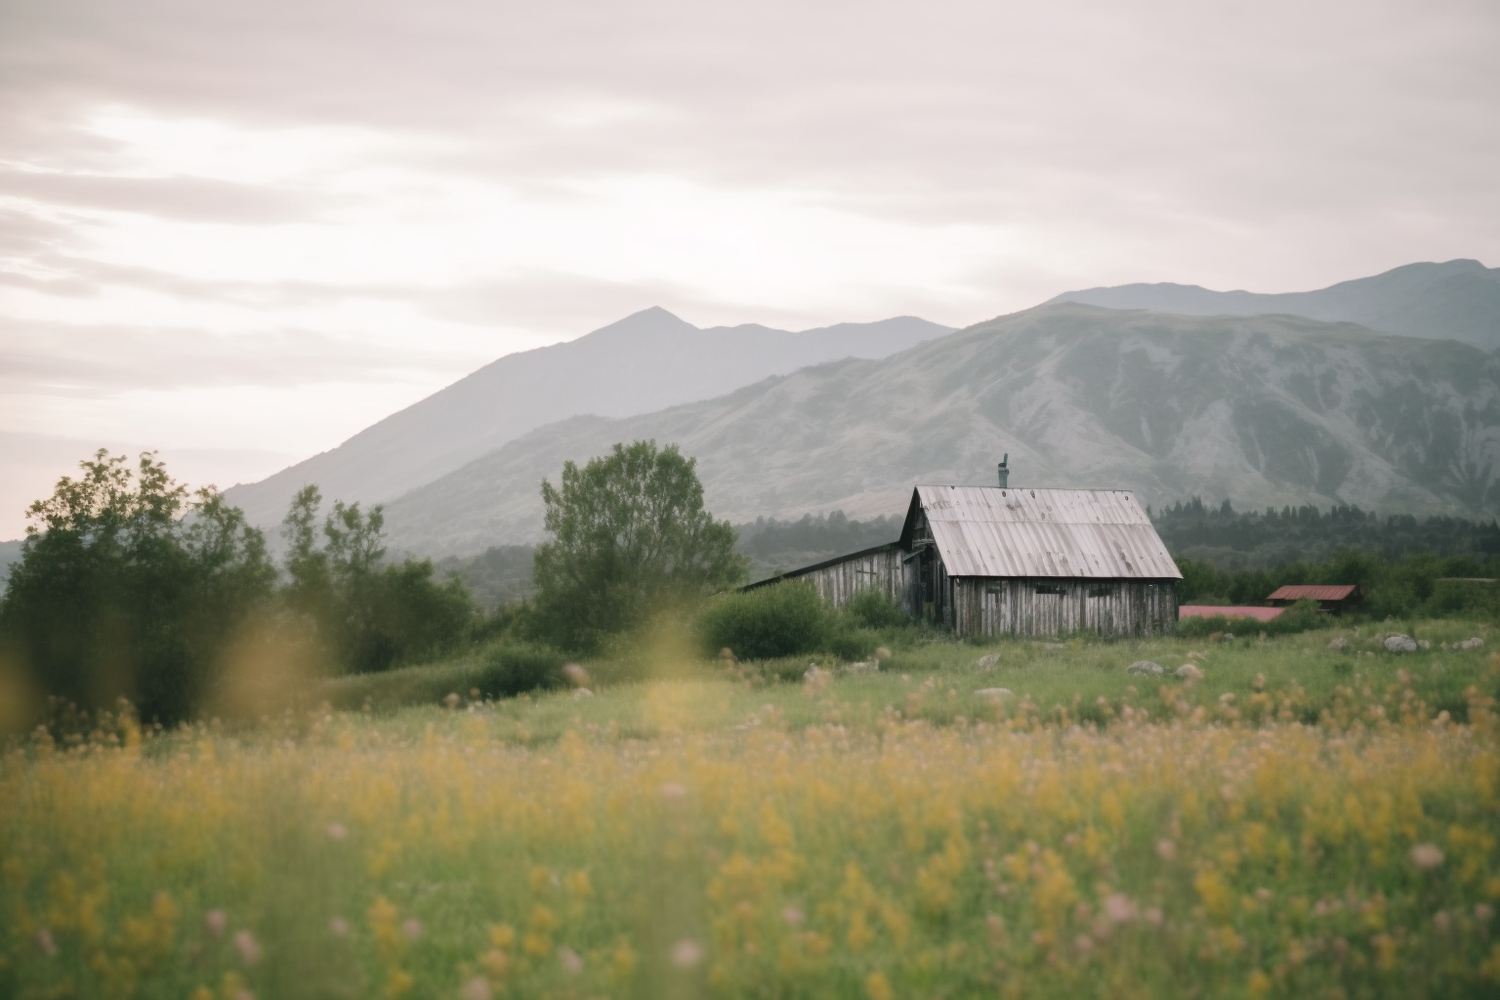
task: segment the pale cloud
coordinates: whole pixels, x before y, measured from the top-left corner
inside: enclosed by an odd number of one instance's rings
[[[1033,304],[1069,287],[1165,279],[1270,291],[1312,288],[1420,259],[1500,258],[1500,60],[1500,9],[1488,2],[1148,3],[843,2],[755,4],[322,0],[231,5],[174,0],[13,0],[0,12],[0,431],[283,456],[315,452],[501,354],[579,335],[643,307],[661,305],[700,325],[760,322],[794,328],[910,313],[957,326]],[[0,510],[0,538],[17,530]]]

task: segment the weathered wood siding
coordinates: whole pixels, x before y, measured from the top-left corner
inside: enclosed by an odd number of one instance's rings
[[[1007,635],[1032,636],[1087,632],[1108,636],[1170,633],[1176,625],[1178,609],[1176,580],[1114,580],[979,578],[967,577],[952,579],[953,607],[952,624],[957,635]]]
[[[878,589],[902,607],[909,607],[910,572],[903,560],[904,552],[894,546],[877,552],[860,555],[826,566],[798,574],[795,578],[810,582],[824,600],[836,606],[842,606],[857,592],[868,589]]]

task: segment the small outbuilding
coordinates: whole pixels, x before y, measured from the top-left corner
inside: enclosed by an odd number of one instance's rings
[[[840,606],[861,590],[879,589],[914,617],[950,627],[959,635],[1053,636],[1082,630],[1102,635],[1138,635],[1171,632],[1178,618],[1177,584],[1182,577],[1144,510],[1129,490],[1114,490],[916,485],[899,540],[802,568],[750,586],[755,588],[788,579],[806,579],[825,600]]]
[[[1267,597],[1267,603],[1273,607],[1287,607],[1301,600],[1310,599],[1318,602],[1321,611],[1338,616],[1361,600],[1362,594],[1358,585],[1287,585],[1279,588]]]

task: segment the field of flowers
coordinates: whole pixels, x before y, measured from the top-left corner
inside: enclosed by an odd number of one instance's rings
[[[34,738],[13,744],[0,762],[0,996],[129,998],[494,997],[1475,997],[1500,995],[1500,725],[1494,706],[1500,663],[1486,652],[1329,653],[1324,634],[1205,651],[1200,681],[1125,676],[1120,660],[1148,653],[1172,667],[1190,651],[1182,641],[1106,647],[1017,647],[987,674],[969,666],[980,650],[954,646],[906,658],[900,670],[769,684],[706,673],[574,695],[373,712],[295,712],[246,730],[213,725],[153,735],[124,718],[72,739]],[[1016,690],[1009,698],[973,694],[996,684]]]

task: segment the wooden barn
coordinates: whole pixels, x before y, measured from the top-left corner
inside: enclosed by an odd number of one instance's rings
[[[840,606],[861,589],[880,589],[915,617],[949,626],[959,635],[1053,635],[1085,631],[1107,636],[1171,632],[1178,617],[1177,584],[1182,577],[1143,509],[1129,491],[920,485],[915,486],[901,535],[897,541],[792,571],[751,587],[770,585],[785,579],[807,579],[825,600]]]

